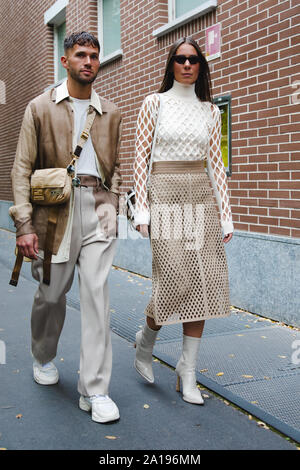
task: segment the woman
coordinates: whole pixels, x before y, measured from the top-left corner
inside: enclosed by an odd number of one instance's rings
[[[221,121],[219,108],[212,103],[210,91],[211,84],[208,64],[196,42],[190,38],[182,38],[171,47],[167,61],[164,78],[159,92],[146,97],[139,112],[136,137],[136,155],[134,169],[136,196],[135,226],[144,237],[148,237],[151,219],[152,279],[152,297],[145,311],[146,321],[144,328],[136,334],[136,350],[135,369],[149,382],[154,382],[152,367],[152,353],[157,334],[163,324],[183,323],[183,350],[175,370],[177,374],[177,392],[182,379],[183,399],[189,403],[203,404],[203,399],[196,383],[195,368],[205,319],[229,316],[229,296],[227,262],[223,242],[228,243],[232,237],[233,227],[225,172],[220,147]],[[224,234],[223,240],[218,216],[213,197],[213,193],[218,203],[221,223]],[[152,165],[149,169],[150,156]]]

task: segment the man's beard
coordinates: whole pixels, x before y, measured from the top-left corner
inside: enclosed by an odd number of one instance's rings
[[[90,77],[84,78],[83,79],[79,72],[75,72],[74,70],[70,69],[69,68],[69,72],[72,78],[79,83],[84,85],[93,83],[97,77],[99,70],[98,71],[95,75]]]

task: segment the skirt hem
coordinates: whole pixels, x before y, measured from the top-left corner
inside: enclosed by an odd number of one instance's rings
[[[149,317],[152,318],[157,326],[161,326],[173,324],[185,323],[189,323],[207,320],[217,318],[223,318],[231,316],[231,312],[216,315],[216,316],[209,315],[199,318],[179,320],[175,320],[167,322],[168,321],[160,322],[156,322],[154,316],[150,315],[144,311],[144,315]]]

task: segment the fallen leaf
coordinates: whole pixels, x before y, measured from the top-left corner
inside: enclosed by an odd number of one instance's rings
[[[220,372],[215,375],[219,376],[223,376],[224,374],[224,372]]]
[[[245,325],[246,328],[251,328],[251,326],[249,325]]]
[[[159,362],[159,360],[155,358],[154,360],[153,358],[153,362]]]
[[[229,354],[229,357],[235,357],[235,354]]]
[[[2,450],[7,450],[7,448],[0,448],[0,452]]]
[[[251,375],[244,375],[246,374],[242,375],[242,377],[247,378],[253,378],[253,376]]]
[[[266,376],[264,376],[265,381],[266,380],[270,380],[270,377]]]
[[[261,338],[266,339],[268,337],[264,336],[261,336]]]
[[[108,435],[104,437],[107,439],[112,440],[114,440],[118,438],[116,436],[112,436]]]
[[[264,428],[265,429],[269,429],[269,428],[264,422],[260,421],[259,422],[258,420],[257,425]]]
[[[208,369],[204,369],[200,370],[201,373],[206,372],[208,372]]]
[[[248,415],[248,419],[251,420],[254,418],[250,415]]]
[[[147,409],[149,408],[149,405],[148,404],[144,404],[144,408]]]
[[[16,415],[17,420],[18,419],[22,418],[22,414],[17,414],[19,415]]]
[[[245,335],[241,334],[238,334],[235,336],[237,336],[241,337]]]
[[[258,401],[251,401],[251,404],[258,404]]]
[[[206,394],[201,395],[205,398],[210,398],[210,396]]]
[[[231,404],[226,400],[224,400],[222,401],[226,404],[225,405],[229,406]]]

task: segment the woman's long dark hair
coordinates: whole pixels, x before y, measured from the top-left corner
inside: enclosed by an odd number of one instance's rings
[[[196,41],[190,37],[183,37],[175,42],[171,47],[169,53],[166,64],[165,74],[160,88],[159,93],[165,92],[172,88],[174,80],[173,65],[173,57],[180,46],[185,43],[189,44],[193,46],[197,52],[197,54],[200,58],[200,63],[199,74],[197,80],[195,84],[195,92],[198,97],[201,101],[208,101],[212,102],[211,91],[211,80],[209,68],[207,61]]]

